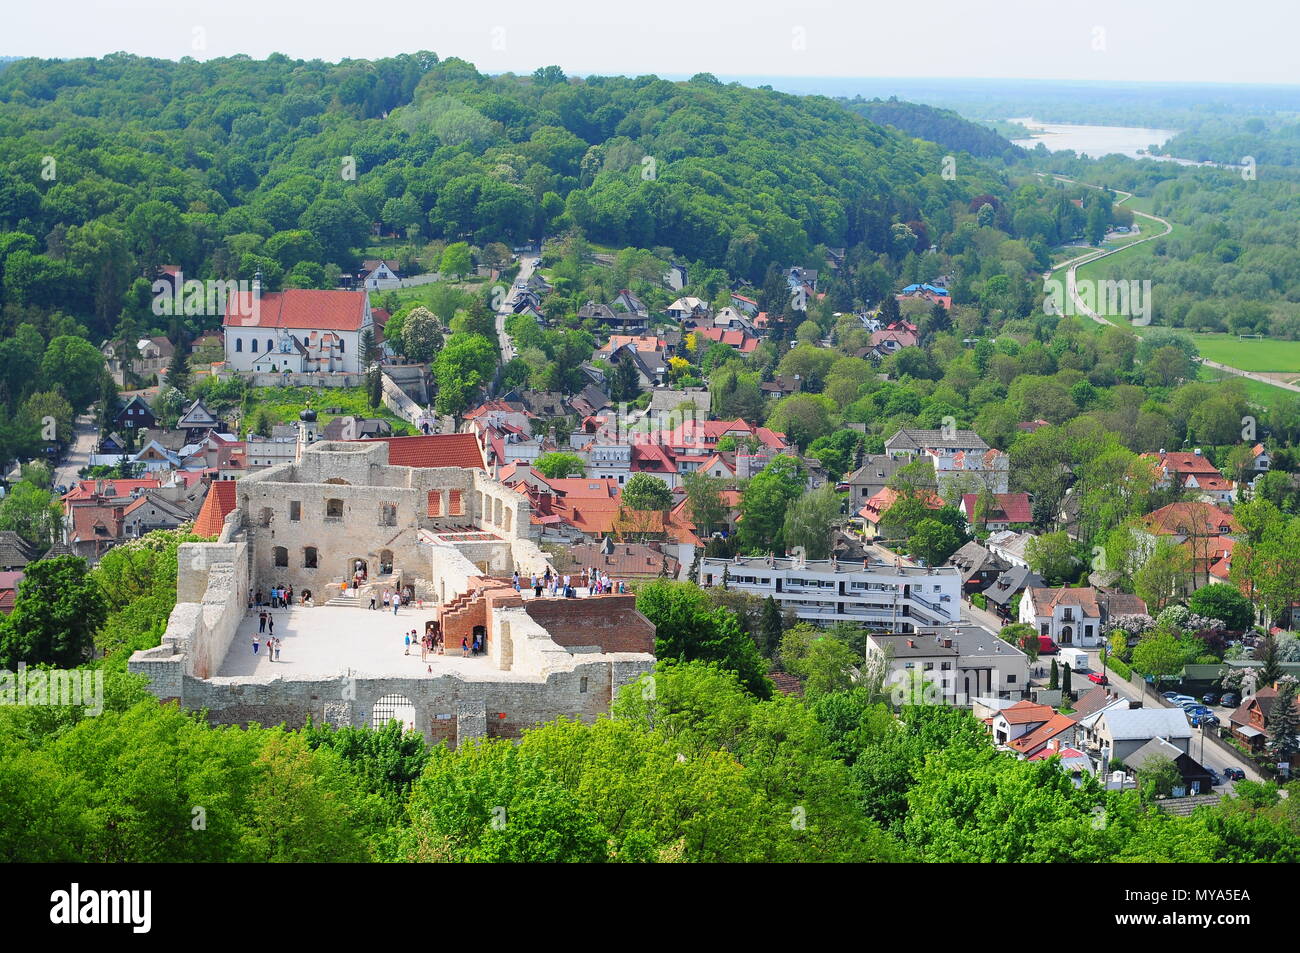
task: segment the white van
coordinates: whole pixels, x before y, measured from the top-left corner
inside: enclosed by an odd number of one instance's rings
[[[1062,647],[1059,651],[1059,662],[1070,666],[1072,672],[1086,672],[1089,668],[1089,660],[1086,652],[1080,649]]]

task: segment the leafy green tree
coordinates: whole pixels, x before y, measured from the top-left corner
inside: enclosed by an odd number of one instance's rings
[[[1155,611],[1162,610],[1181,595],[1188,581],[1191,568],[1191,555],[1169,537],[1160,536],[1140,569],[1136,572],[1133,579],[1135,592]]]
[[[9,492],[0,503],[0,530],[10,530],[16,532],[25,541],[43,553],[61,538],[64,520],[62,503],[48,491],[41,489],[30,483],[23,481],[12,486]]]
[[[683,484],[686,491],[689,511],[697,533],[704,537],[712,532],[714,528],[723,524],[727,516],[727,509],[721,493],[722,480],[697,469],[683,476]]]
[[[738,530],[739,540],[742,546],[757,550],[782,549],[781,535],[788,506],[804,492],[803,471],[797,460],[788,456],[779,456],[751,479],[743,491],[740,508],[742,517]]]
[[[1188,608],[1193,612],[1207,618],[1222,620],[1229,631],[1245,631],[1254,623],[1254,606],[1236,587],[1223,583],[1213,583],[1196,590],[1188,601]]]
[[[802,546],[807,559],[824,559],[829,558],[834,527],[841,515],[842,494],[836,492],[832,484],[828,483],[791,501],[786,512],[783,528],[783,537],[788,547]]]
[[[1181,672],[1187,660],[1185,651],[1178,638],[1168,632],[1155,631],[1142,639],[1132,650],[1132,667],[1141,674],[1154,676],[1158,679],[1171,677]]]
[[[725,609],[712,607],[706,594],[692,583],[657,580],[640,587],[636,599],[637,608],[656,626],[656,657],[661,660],[716,662],[729,671],[734,672],[748,691],[761,698],[771,697],[772,684],[766,675],[766,666],[752,639],[745,635],[735,614]]]
[[[580,476],[585,472],[585,465],[581,458],[575,454],[560,452],[551,452],[540,456],[533,465],[546,477],[553,479]]]
[[[962,540],[953,528],[933,519],[926,519],[919,522],[912,531],[907,542],[911,553],[924,561],[927,566],[942,565],[962,544]]]
[[[767,596],[763,601],[759,632],[760,636],[759,642],[762,653],[765,657],[771,658],[774,652],[779,648],[783,634],[784,628],[781,610],[772,596]]]
[[[999,633],[999,637],[1024,651],[1032,662],[1038,658],[1040,645],[1038,633],[1033,626],[1025,623],[1013,623],[1002,628]]]
[[[637,473],[630,478],[622,489],[622,504],[630,509],[638,511],[665,511],[672,506],[672,494],[665,483],[652,475],[644,473]]]
[[[807,623],[800,623],[786,631],[781,640],[781,660],[786,669],[804,682],[805,696],[814,700],[821,695],[846,690],[852,685],[854,665],[858,662],[858,655],[847,645],[829,633]]]
[[[12,613],[0,625],[0,666],[12,669],[20,662],[70,668],[81,664],[93,643],[93,635],[106,619],[106,603],[98,585],[88,574],[85,559],[73,556],[59,556],[27,564]]]
[[[1059,585],[1074,578],[1078,571],[1079,562],[1076,553],[1076,545],[1064,530],[1029,538],[1025,547],[1026,559],[1031,569],[1043,576],[1050,585]]]
[[[95,346],[83,338],[71,336],[59,336],[49,342],[40,363],[40,378],[46,388],[56,388],[62,393],[77,412],[84,411],[94,400],[98,394],[103,364],[103,357]]]
[[[402,351],[409,358],[418,363],[426,363],[433,360],[435,355],[442,346],[444,341],[442,333],[434,314],[424,307],[417,307],[407,314],[402,326]]]
[[[438,385],[438,394],[435,400],[435,409],[439,414],[458,415],[468,408],[470,399],[491,379],[499,358],[496,346],[492,340],[478,335],[465,335],[453,334],[433,360],[433,372]]]
[[[470,249],[467,242],[455,242],[444,249],[439,269],[440,273],[445,276],[451,275],[460,276],[468,274],[472,268]]]

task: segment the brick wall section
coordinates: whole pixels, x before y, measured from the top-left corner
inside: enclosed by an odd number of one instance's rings
[[[653,654],[655,629],[652,623],[635,608],[635,596],[630,594],[610,594],[576,599],[548,598],[529,600],[523,604],[530,617],[549,632],[556,643],[567,648],[597,646],[605,653],[636,652]]]
[[[523,601],[511,586],[501,584],[493,580],[478,577],[468,580],[472,588],[470,592],[439,608],[439,622],[444,638],[444,644],[448,652],[459,651],[462,637],[472,646],[474,628],[480,625],[484,628],[489,646],[495,636],[490,622],[492,609],[524,605]]]

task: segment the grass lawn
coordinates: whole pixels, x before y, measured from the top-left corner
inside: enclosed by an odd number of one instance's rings
[[[1278,398],[1289,395],[1294,393],[1258,381],[1229,374],[1202,365],[1199,369],[1198,379],[1213,382],[1224,380],[1234,380],[1243,384],[1248,398],[1251,402],[1266,410],[1271,408]]]
[[[257,387],[250,391],[249,412],[244,424],[250,423],[258,412],[264,408],[276,423],[284,423],[296,420],[299,412],[309,404],[318,412],[318,423],[321,428],[332,419],[341,416],[356,416],[386,419],[391,423],[395,434],[415,434],[415,428],[407,421],[391,412],[387,407],[371,408],[364,388]]]
[[[1201,355],[1207,359],[1244,370],[1256,372],[1293,372],[1300,377],[1300,342],[1267,338],[1257,339],[1240,339],[1233,333],[1194,333],[1190,335],[1196,343]]]

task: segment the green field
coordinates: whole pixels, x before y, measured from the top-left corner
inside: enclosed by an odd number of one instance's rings
[[[1300,342],[1268,338],[1256,339],[1239,339],[1236,335],[1227,333],[1194,333],[1190,335],[1196,343],[1201,356],[1209,360],[1251,372],[1293,372],[1300,377]]]
[[[1202,365],[1199,369],[1198,379],[1205,381],[1216,382],[1222,380],[1236,381],[1243,385],[1248,399],[1254,404],[1266,410],[1271,409],[1276,401],[1281,397],[1288,395],[1295,396],[1292,392],[1257,381],[1225,373]]]

